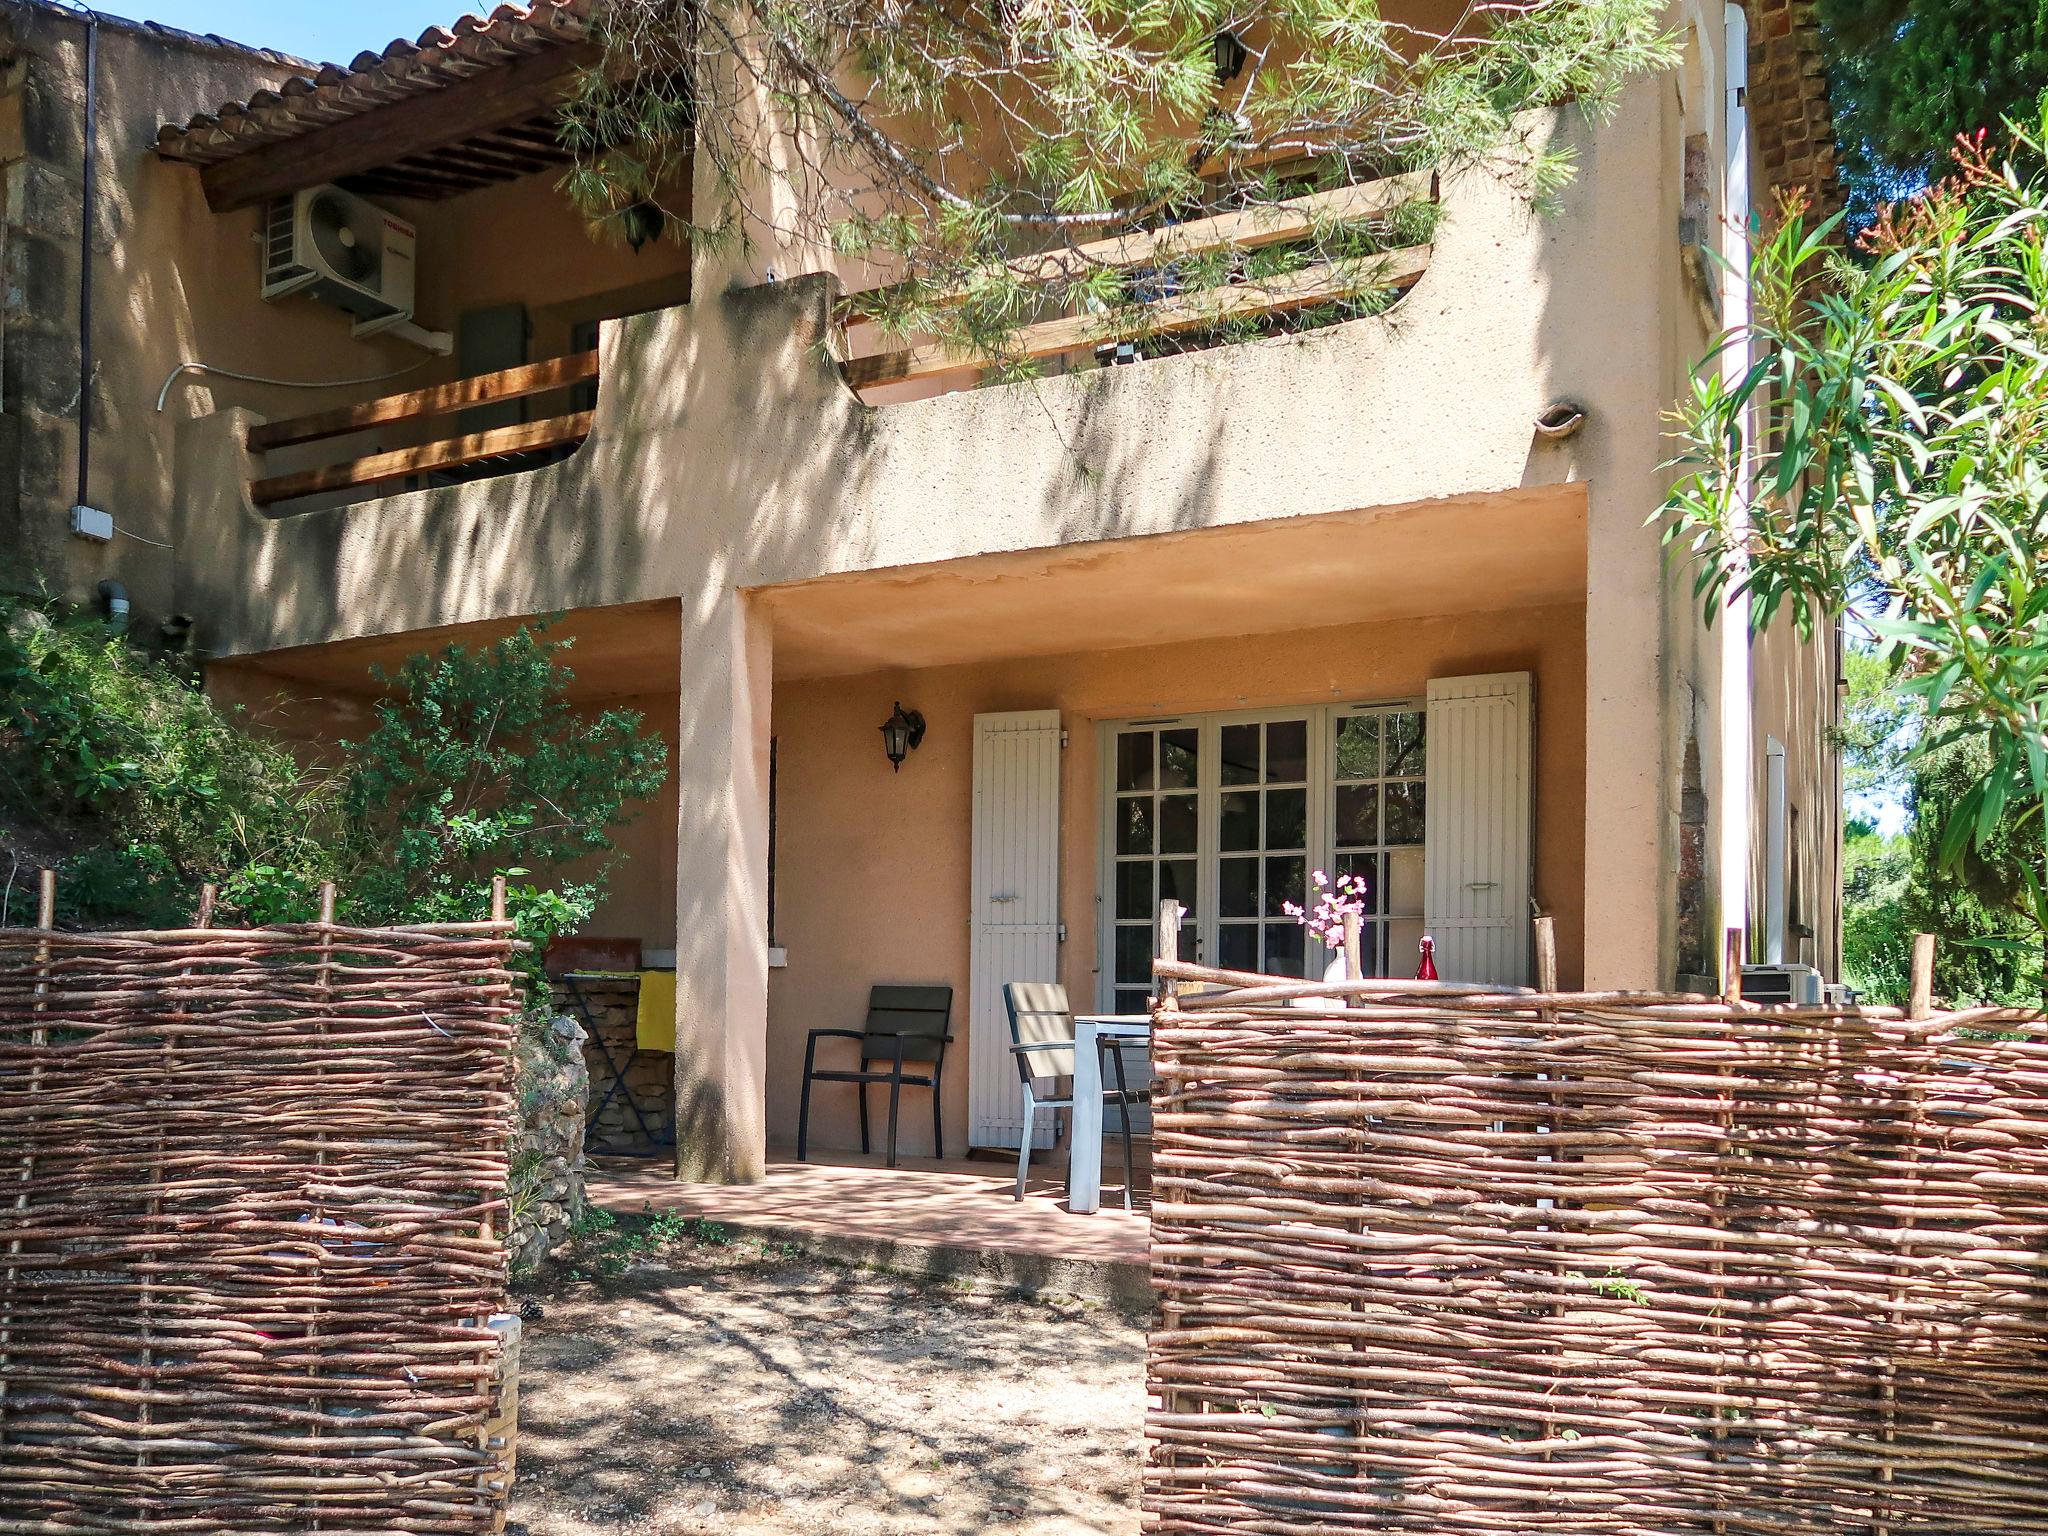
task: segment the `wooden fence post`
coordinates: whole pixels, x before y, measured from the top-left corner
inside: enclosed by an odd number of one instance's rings
[[[50,984],[48,974],[52,951],[49,935],[55,924],[56,875],[53,868],[40,870],[37,927],[41,935],[35,948],[35,976],[31,1042],[37,1053],[28,1078],[31,1103],[40,1090],[42,1073],[40,1049],[47,1041],[47,1027],[43,1019]],[[8,1366],[13,1335],[12,1295],[19,1278],[16,1261],[23,1246],[19,1235],[11,1237],[7,1246],[9,1261],[7,1272],[10,1303],[6,1314],[0,1317],[0,1446],[5,1444],[7,1429]],[[33,1146],[25,1145],[21,1154],[17,1178],[21,1186],[12,1205],[18,1218],[27,1211],[30,1199],[28,1187],[34,1177]]]
[[[333,934],[337,905],[337,886],[330,880],[319,888],[320,957],[317,968],[319,1013],[315,1017],[316,1063],[313,1073],[315,1106],[324,1113],[325,1106],[320,1080],[324,1075],[317,1061],[318,1042],[324,1040],[332,1010]],[[327,1401],[317,1390],[324,1371],[318,1356],[319,1314],[315,1309],[308,1319],[307,1342],[315,1356],[311,1368],[314,1390],[312,1405],[315,1416],[324,1415]],[[322,1200],[316,1196],[311,1209],[311,1229],[316,1249],[324,1254],[328,1245],[321,1233],[327,1221]],[[324,1181],[327,1165],[325,1127],[315,1132],[315,1177]],[[308,1429],[308,1440],[316,1444],[321,1437],[317,1420]],[[307,1530],[316,1532],[324,1528],[317,1513],[309,1520]]]
[[[1924,1020],[1933,1015],[1933,982],[1936,951],[1936,936],[1930,933],[1916,933],[1912,940],[1908,1012],[1911,1019]]]
[[[1362,955],[1362,924],[1360,914],[1347,911],[1343,919],[1342,951],[1345,964],[1345,976],[1347,980],[1358,981],[1364,978]]]
[[[1713,1165],[1713,1182],[1708,1201],[1714,1235],[1709,1243],[1713,1306],[1709,1314],[1714,1351],[1713,1384],[1716,1402],[1713,1408],[1710,1459],[1716,1471],[1711,1529],[1718,1536],[1727,1531],[1727,1493],[1724,1481],[1729,1431],[1727,1408],[1717,1400],[1723,1395],[1729,1347],[1724,1258],[1726,1243],[1720,1235],[1726,1204],[1726,1183],[1732,1164],[1734,1119],[1732,1107],[1724,1101],[1729,1090],[1725,1086],[1716,1090],[1725,1103],[1714,1113],[1718,1132]],[[1746,949],[1745,930],[1730,926],[1725,933],[1723,996],[1728,1003],[1739,1005],[1743,1000],[1743,971]]]
[[[1161,901],[1157,920],[1155,960],[1178,961],[1181,908],[1176,900],[1168,898]],[[1173,980],[1155,973],[1155,1001],[1162,1003],[1179,995],[1179,988]]]
[[[1178,961],[1181,909],[1176,899],[1162,899],[1157,916],[1155,960]],[[1159,1136],[1155,1126],[1153,1141],[1153,1203],[1155,1218],[1162,1203],[1174,1203],[1176,1196],[1159,1188]],[[1155,1015],[1179,996],[1178,982],[1155,972]],[[1162,1294],[1159,1306],[1160,1329],[1170,1333],[1180,1327],[1182,1309]],[[1185,1404],[1185,1396],[1169,1387],[1160,1392],[1161,1409],[1168,1414],[1180,1414]],[[1161,1443],[1156,1453],[1161,1466],[1172,1467],[1177,1459],[1169,1443]],[[1167,1098],[1178,1092],[1185,1080],[1176,1077],[1163,1084]],[[1156,1247],[1159,1240],[1159,1222],[1149,1223],[1149,1247]],[[1150,1259],[1156,1278],[1158,1262],[1156,1256]],[[1155,1072],[1158,1064],[1156,1040],[1153,1052]]]
[[[1557,953],[1554,917],[1547,915],[1539,915],[1533,919],[1537,989],[1545,995],[1555,994],[1558,989]]]
[[[136,1458],[138,1470],[145,1474],[150,1464],[150,1441],[147,1431],[153,1419],[151,1396],[156,1386],[153,1332],[156,1280],[154,1268],[143,1273],[140,1283],[141,1376],[138,1385],[137,1423],[145,1430],[138,1442]],[[147,1234],[154,1241],[162,1215],[162,1190],[166,1175],[167,1135],[160,1135],[155,1147],[150,1176],[151,1190],[147,1211]],[[175,1034],[167,1029],[160,1043],[158,1093],[170,1096],[176,1055]],[[219,890],[213,882],[202,883],[192,927],[203,931],[211,927]],[[147,1507],[139,1502],[134,1517],[139,1525],[147,1520]],[[178,972],[180,979],[191,978],[193,969],[187,965]]]
[[[1727,1002],[1740,1003],[1743,999],[1743,970],[1745,955],[1745,935],[1741,928],[1730,927],[1725,934],[1723,997]]]

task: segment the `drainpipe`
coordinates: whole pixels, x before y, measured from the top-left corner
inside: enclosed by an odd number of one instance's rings
[[[80,380],[75,506],[89,507],[90,438],[92,429],[93,344],[92,340],[93,258],[92,239],[96,193],[97,73],[100,17],[90,10],[85,12],[85,63],[81,229],[80,246],[81,265],[79,310]]]
[[[1720,720],[1718,884],[1722,928],[1747,931],[1750,847],[1752,700],[1749,598],[1746,593],[1732,593],[1720,618]],[[1726,92],[1721,233],[1723,258],[1720,315],[1723,331],[1740,339],[1721,353],[1722,377],[1732,386],[1747,374],[1751,363],[1747,332],[1750,310],[1749,274],[1750,144],[1746,99],[1749,26],[1743,8],[1731,1],[1725,8],[1725,52]],[[1746,433],[1730,528],[1739,542],[1747,537],[1750,446]],[[1738,586],[1747,571],[1742,560],[1734,576]]]
[[[1789,817],[1785,745],[1774,737],[1767,738],[1765,752],[1766,778],[1765,803],[1765,910],[1762,960],[1773,965],[1785,963],[1785,938],[1788,914],[1788,839]]]

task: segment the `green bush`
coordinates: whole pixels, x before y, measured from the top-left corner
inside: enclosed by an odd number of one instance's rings
[[[600,901],[616,852],[612,834],[632,818],[635,803],[656,794],[667,775],[666,747],[633,710],[608,709],[593,719],[577,714],[565,695],[572,674],[558,660],[568,642],[546,640],[523,628],[487,647],[412,656],[393,674],[376,674],[389,696],[377,705],[377,725],[360,744],[345,743],[341,803],[347,828],[345,910],[355,920],[372,923],[461,920],[480,911],[494,875],[526,876],[539,869],[557,877],[548,885],[522,880],[509,887],[510,908],[523,936],[541,946],[549,936],[580,927]]]
[[[198,884],[265,868],[289,872],[307,890],[339,872],[327,834],[334,820],[334,786],[328,776],[308,771],[284,748],[253,733],[207,698],[193,682],[131,648],[103,625],[58,610],[17,602],[0,608],[0,808],[16,828],[78,851],[63,863],[65,910],[83,919],[123,917],[153,924],[188,918]]]
[[[483,914],[493,876],[510,875],[510,911],[536,950],[589,918],[618,854],[612,837],[666,778],[666,747],[632,710],[580,716],[567,699],[566,643],[521,630],[485,647],[414,656],[386,676],[373,730],[322,767],[305,763],[208,698],[193,680],[135,650],[103,626],[44,604],[0,603],[0,811],[16,842],[61,848],[61,913],[78,924],[159,926],[188,920],[202,882],[216,883],[223,920],[260,923],[310,920],[324,880],[337,882],[341,920],[370,925],[473,919]]]

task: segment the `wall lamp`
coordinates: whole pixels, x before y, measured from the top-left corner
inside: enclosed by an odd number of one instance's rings
[[[667,217],[661,206],[650,200],[642,200],[626,207],[617,214],[625,237],[632,251],[637,255],[647,244],[660,240],[666,229]]]
[[[905,711],[899,700],[895,705],[892,715],[880,728],[884,741],[885,752],[892,765],[892,771],[899,771],[906,756],[920,745],[926,733],[926,722],[920,711]]]
[[[1237,32],[1228,29],[1217,32],[1212,41],[1212,59],[1217,84],[1225,84],[1235,79],[1243,70],[1249,58],[1248,50]]]

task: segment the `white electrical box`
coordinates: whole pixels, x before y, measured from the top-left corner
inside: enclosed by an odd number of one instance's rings
[[[115,531],[113,514],[81,504],[71,507],[70,531],[73,535],[90,541],[104,543],[111,542]]]
[[[1768,1004],[1789,1004],[1799,1006],[1819,1006],[1823,1003],[1825,982],[1819,971],[1807,965],[1763,963],[1743,966],[1742,975],[1742,995],[1745,1001]]]

